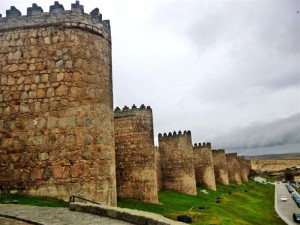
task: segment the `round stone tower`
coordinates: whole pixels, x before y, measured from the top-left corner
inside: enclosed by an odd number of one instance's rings
[[[204,187],[212,190],[216,190],[216,185],[214,169],[213,155],[212,154],[211,143],[207,143],[199,144],[195,143],[193,148],[194,154],[194,163],[196,180],[196,184],[200,186],[200,185],[204,186]]]
[[[159,147],[160,155],[161,159],[162,179],[162,189],[172,190],[192,195],[196,195],[197,194],[195,173],[194,164],[193,145],[192,147],[191,131],[184,131],[183,134],[180,130],[178,133],[174,131],[173,133],[169,132],[168,136],[166,133],[158,135]]]
[[[226,157],[224,149],[219,149],[217,150],[212,150],[214,167],[214,172],[217,185],[218,184],[220,184],[229,185],[228,170]]]
[[[115,139],[116,155],[116,166],[117,188],[117,193],[118,197],[122,197],[140,200],[152,203],[158,203],[156,164],[155,166],[156,159],[156,155],[154,143],[153,124],[153,118],[151,106],[146,107],[143,105],[139,108],[133,105],[132,108],[124,107],[122,110],[117,107],[114,113]]]
[[[109,205],[116,205],[116,189],[115,166],[113,113],[112,78],[111,47],[111,37],[109,21],[102,20],[102,16],[97,8],[89,14],[84,14],[84,8],[77,0],[70,10],[64,10],[63,6],[56,1],[47,13],[40,7],[35,4],[28,8],[26,16],[22,16],[20,11],[14,7],[6,11],[6,17],[0,18],[0,65],[1,81],[0,104],[0,185],[34,195],[55,197],[67,200],[70,195],[77,195]]]
[[[241,184],[241,175],[240,171],[241,171],[240,165],[238,161],[238,158],[237,153],[225,153],[226,157],[228,170],[228,178],[230,183]]]

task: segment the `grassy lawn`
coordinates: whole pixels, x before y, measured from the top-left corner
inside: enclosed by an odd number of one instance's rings
[[[208,194],[201,192],[201,188],[198,189],[198,196],[193,196],[171,191],[163,191],[159,192],[159,200],[161,204],[157,205],[145,203],[140,201],[125,199],[118,199],[118,206],[121,207],[153,212],[175,220],[177,216],[182,214],[191,216],[193,220],[193,224],[205,224],[209,225],[218,224],[223,225],[252,224],[261,225],[265,224],[272,225],[283,225],[285,224],[277,215],[274,210],[274,185],[257,183],[253,181],[239,185],[232,185],[228,186],[222,185],[217,185],[218,191],[208,191]],[[0,197],[0,202],[6,201],[11,202],[17,199],[19,204],[54,207],[68,207],[68,203],[60,200],[50,198],[21,195],[8,195]],[[199,209],[199,206],[204,206],[206,209]],[[217,199],[220,201],[218,204]]]
[[[204,194],[198,188],[198,196],[193,196],[171,191],[163,191],[159,192],[159,200],[162,205],[155,205],[127,199],[118,199],[118,206],[121,207],[136,209],[157,213],[176,220],[177,215],[185,214],[191,216],[193,220],[193,224],[205,224],[209,225],[216,224],[228,225],[245,224],[252,224],[261,225],[259,224],[278,225],[285,224],[277,215],[274,209],[274,185],[256,183],[255,181],[250,181],[241,185],[232,185],[228,186],[222,185],[217,185],[218,191],[208,191],[210,194]],[[220,203],[215,202],[217,198],[220,198]],[[205,209],[199,209],[199,206],[205,206]]]
[[[17,200],[18,202],[18,204],[29,205],[37,206],[52,207],[68,207],[69,203],[61,200],[51,198],[41,197],[37,197],[25,195],[21,195],[16,194],[12,195],[2,195],[0,199],[0,203],[3,203],[5,200],[8,204],[11,203],[13,202],[11,201]]]

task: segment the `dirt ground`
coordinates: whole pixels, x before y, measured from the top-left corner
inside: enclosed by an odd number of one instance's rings
[[[300,159],[251,159],[251,161],[252,169],[256,170],[267,171],[276,171],[283,170],[290,167],[295,166],[296,166],[300,167]]]

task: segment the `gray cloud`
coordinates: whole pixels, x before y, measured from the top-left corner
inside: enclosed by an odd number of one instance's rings
[[[282,145],[300,144],[300,112],[289,117],[285,118],[278,119],[269,123],[255,122],[243,127],[236,127],[232,129],[227,132],[221,133],[216,136],[211,138],[217,143],[217,147],[222,147],[229,149],[242,149],[264,147],[270,147]]]

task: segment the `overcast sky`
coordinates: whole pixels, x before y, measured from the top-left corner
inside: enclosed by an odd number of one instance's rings
[[[144,104],[152,107],[154,119],[155,137],[160,132],[191,130],[193,142],[212,142],[212,148],[224,148],[228,151],[236,151],[240,154],[248,155],[290,152],[300,152],[300,0],[273,0],[225,0],[221,1],[179,0],[83,0],[79,2],[84,5],[86,14],[98,6],[104,19],[110,19],[112,30],[113,60],[114,105],[119,107]],[[14,4],[24,15],[31,3],[36,3],[47,12],[54,1],[14,0],[0,0],[0,13],[5,16],[5,10]],[[61,0],[67,11],[75,1]]]

